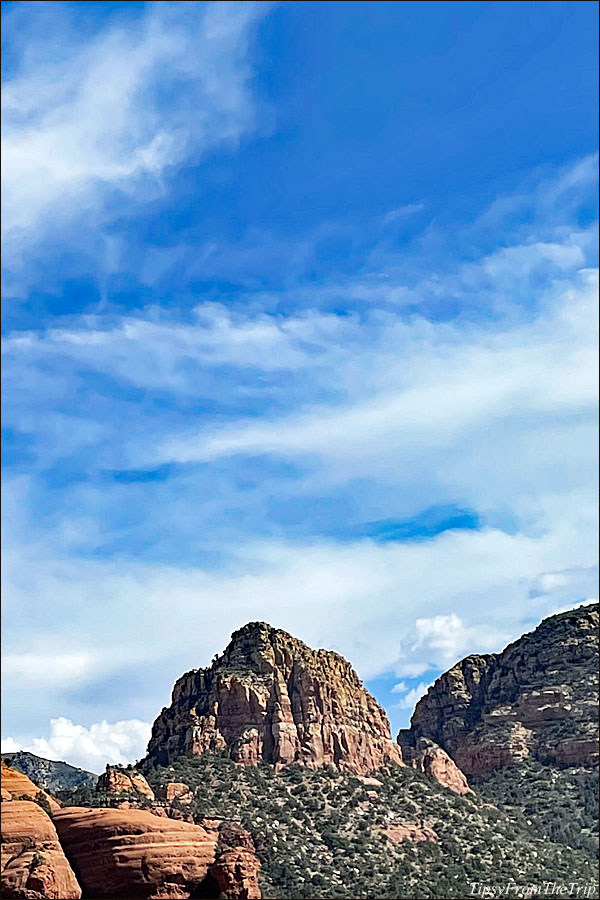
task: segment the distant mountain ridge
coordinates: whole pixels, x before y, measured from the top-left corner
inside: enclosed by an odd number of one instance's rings
[[[3,753],[1,758],[12,767],[22,772],[39,786],[51,793],[70,790],[81,787],[95,785],[98,775],[78,767],[73,766],[63,761],[56,761],[45,759],[27,751],[18,751],[10,753]]]

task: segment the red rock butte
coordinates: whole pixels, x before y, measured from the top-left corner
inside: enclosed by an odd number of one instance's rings
[[[334,651],[314,650],[287,633],[262,622],[253,622],[235,632],[226,650],[210,667],[193,670],[183,675],[174,686],[171,705],[163,710],[154,723],[147,756],[152,763],[168,764],[181,756],[197,756],[207,752],[228,751],[233,760],[246,765],[269,763],[279,768],[297,763],[313,767],[330,764],[344,771],[365,774],[388,763],[401,763],[400,749],[392,739],[389,722],[383,709],[365,689],[349,663]]]

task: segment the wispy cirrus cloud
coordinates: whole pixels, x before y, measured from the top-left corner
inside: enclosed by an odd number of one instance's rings
[[[73,316],[54,325],[9,334],[4,341],[6,422],[15,439],[17,476],[7,485],[12,527],[5,560],[5,592],[11,597],[4,634],[18,658],[27,657],[32,599],[36,597],[38,637],[67,628],[82,651],[96,657],[78,690],[58,686],[30,713],[29,742],[41,732],[40,715],[51,706],[84,725],[112,716],[108,699],[119,678],[121,717],[153,717],[182,669],[206,663],[244,620],[264,618],[317,646],[332,647],[347,656],[367,679],[392,671],[398,678],[420,679],[400,700],[404,713],[428,677],[468,651],[497,649],[548,613],[590,597],[596,573],[595,446],[597,393],[594,370],[597,276],[589,237],[594,227],[577,225],[567,207],[562,224],[546,234],[537,224],[468,261],[444,258],[426,277],[403,284],[397,270],[377,284],[360,274],[342,311],[329,309],[331,297],[345,296],[346,284],[304,284],[284,295],[279,312],[258,293],[247,295],[248,304],[196,303],[193,312],[149,307],[119,315]],[[401,522],[427,509],[455,505],[473,510],[477,525],[469,530],[449,527],[417,540],[379,540],[372,522]],[[142,611],[144,656],[122,677],[119,666],[139,643]],[[10,704],[22,709],[30,695],[13,678]],[[451,298],[453,315],[438,316],[436,302]]]
[[[261,3],[174,3],[151,3],[137,16],[130,8],[123,19],[117,15],[103,28],[89,33],[72,23],[70,6],[56,3],[17,5],[7,16],[3,28],[25,47],[19,66],[9,72],[3,84],[2,119],[2,211],[5,273],[13,290],[35,233],[37,241],[55,240],[57,231],[69,230],[69,240],[76,247],[83,230],[97,251],[99,229],[120,213],[118,207],[159,197],[170,170],[188,156],[199,162],[206,153],[221,145],[234,145],[257,125],[255,97],[248,87],[252,72],[248,52],[253,28],[267,7]],[[104,265],[110,267],[111,237],[104,236]]]

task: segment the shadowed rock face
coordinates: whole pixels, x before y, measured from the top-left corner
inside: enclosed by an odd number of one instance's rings
[[[60,845],[54,825],[43,809],[34,802],[14,800],[2,805],[1,827],[2,845],[1,859],[2,877],[2,896],[8,898],[20,898],[24,900],[68,900],[81,898],[81,892],[78,882]]]
[[[315,651],[285,632],[275,629],[264,623],[251,623],[233,634],[229,646],[211,667],[187,672],[175,683],[171,707],[163,709],[154,724],[147,756],[152,763],[167,764],[182,756],[195,756],[207,752],[228,751],[236,762],[249,765],[267,762],[280,768],[295,763],[313,766],[332,764],[343,770],[364,774],[388,762],[401,763],[400,749],[392,740],[388,720],[382,708],[364,688],[351,666],[335,652],[321,650]]]
[[[159,817],[148,811],[70,807],[56,814],[55,823],[62,844],[76,871],[86,896],[100,898],[129,898],[135,900],[164,900],[168,898],[217,897],[221,891],[231,900],[253,900],[260,897],[257,877],[259,865],[250,838],[243,829],[213,820],[196,825]]]
[[[507,647],[502,653],[467,657],[440,677],[416,706],[409,729],[401,731],[398,739],[408,760],[414,758],[421,737],[441,745],[465,774],[484,774],[502,766],[531,757],[543,763],[590,766],[598,764],[598,604],[591,604],[544,620],[539,627]]]

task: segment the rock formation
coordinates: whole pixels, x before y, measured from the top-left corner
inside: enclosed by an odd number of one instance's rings
[[[100,775],[97,782],[97,789],[113,795],[125,793],[134,795],[138,794],[152,801],[156,798],[150,786],[143,775],[135,770],[126,770],[113,766],[107,765],[105,772]]]
[[[168,782],[160,787],[158,793],[158,797],[170,803],[176,800],[181,803],[188,804],[192,802],[193,798],[193,794],[188,785],[182,782]]]
[[[437,836],[434,830],[428,826],[407,822],[395,823],[379,829],[392,843],[397,844],[405,842],[413,843],[428,842],[437,843]]]
[[[48,805],[52,811],[60,809],[60,803],[54,798],[44,791],[37,785],[25,774],[1,761],[1,784],[3,792],[7,792],[15,799],[30,798],[33,800],[42,798]]]
[[[60,845],[55,828],[50,818],[38,804],[30,801],[13,800],[2,804],[1,829],[2,844],[1,851],[1,880],[3,897],[24,900],[68,900],[81,898],[80,887]]]
[[[421,737],[417,743],[416,748],[407,747],[407,754],[404,758],[406,762],[416,769],[433,778],[442,785],[459,794],[472,793],[464,774],[443,749],[433,742]]]
[[[546,619],[533,631],[511,644],[501,654],[473,655],[462,660],[441,676],[417,704],[409,729],[400,732],[398,739],[406,759],[415,759],[420,738],[428,738],[443,748],[466,775],[480,775],[505,765],[531,757],[542,763],[590,766],[598,764],[598,604],[590,604]]]
[[[159,817],[148,811],[72,807],[63,809],[55,815],[55,823],[62,844],[77,872],[85,894],[97,898],[159,898],[218,897],[222,892],[231,900],[253,900],[260,897],[257,876],[259,865],[250,838],[243,829],[213,820],[197,825]]]
[[[343,770],[365,774],[389,762],[401,763],[400,748],[393,742],[385,712],[363,686],[351,666],[335,652],[311,649],[285,632],[256,621],[235,632],[225,652],[208,668],[194,670],[183,675],[175,684],[170,708],[164,708],[154,724],[148,751],[148,763],[167,764],[179,757],[226,751],[239,763],[251,766],[266,761],[279,768],[295,763],[313,766],[332,764]]]

